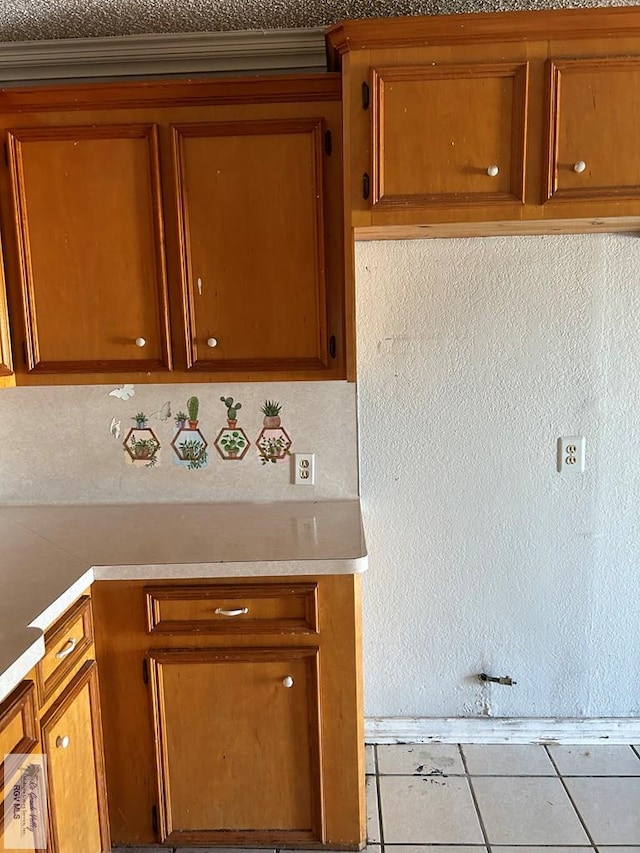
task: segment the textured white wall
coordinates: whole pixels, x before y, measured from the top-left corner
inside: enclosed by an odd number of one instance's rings
[[[640,237],[632,235],[581,235],[357,244],[357,263],[361,485],[371,566],[365,585],[365,647],[366,713],[370,716],[621,716],[640,715]],[[573,479],[555,472],[556,438],[574,434],[587,435],[587,472]],[[515,677],[516,687],[483,686],[473,677],[480,671]]]

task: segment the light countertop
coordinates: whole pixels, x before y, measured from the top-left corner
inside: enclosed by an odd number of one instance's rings
[[[44,654],[43,633],[95,579],[130,579],[219,578],[359,573],[366,569],[367,561],[359,501],[200,504],[107,505],[0,507],[0,701],[9,693]]]

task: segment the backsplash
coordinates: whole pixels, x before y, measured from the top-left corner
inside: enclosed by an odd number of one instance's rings
[[[355,384],[331,382],[212,384],[70,386],[5,389],[0,394],[0,504],[191,502],[350,499],[358,495],[356,400]],[[292,485],[292,453],[315,453],[315,485]]]

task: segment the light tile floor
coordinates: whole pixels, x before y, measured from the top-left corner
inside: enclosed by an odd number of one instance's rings
[[[412,744],[367,746],[369,853],[487,853],[615,853],[640,853],[640,746],[616,745],[578,746]]]
[[[368,846],[365,853],[595,853],[640,853],[640,745],[561,746],[412,744],[367,746],[366,771]],[[231,852],[215,848],[182,849],[181,853]],[[145,850],[170,851],[167,847],[148,848],[117,848],[122,851]]]

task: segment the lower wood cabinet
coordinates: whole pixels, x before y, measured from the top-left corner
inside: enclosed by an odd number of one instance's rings
[[[42,739],[47,760],[50,842],[51,853],[98,853],[109,849],[109,836],[106,821],[106,791],[102,758],[97,667],[95,661],[86,661],[66,688],[43,716],[41,722]]]
[[[32,754],[36,756],[41,751],[36,717],[37,707],[34,682],[27,678],[0,704],[0,850],[10,852],[16,850],[38,850],[46,848],[46,821],[36,797],[33,801],[33,811],[26,812],[24,795],[27,789],[28,763],[24,761],[23,756]],[[9,818],[5,822],[5,813]]]
[[[105,853],[111,849],[108,823],[97,665],[93,657],[93,639],[90,596],[84,594],[44,633],[45,655],[28,676],[0,705],[0,849],[43,851],[47,853]],[[4,805],[11,800],[12,825],[4,825]]]
[[[208,580],[185,582],[102,581],[92,585],[97,658],[99,665],[111,834],[115,845],[165,844],[179,847],[201,845],[359,849],[365,841],[364,742],[362,709],[360,577],[351,575],[311,577]]]
[[[215,843],[238,845],[265,843],[272,832],[274,844],[286,837],[289,843],[323,842],[318,663],[318,649],[310,648],[167,650],[150,653],[152,703],[155,720],[159,802],[159,833],[162,843]],[[247,768],[254,782],[250,787]]]

